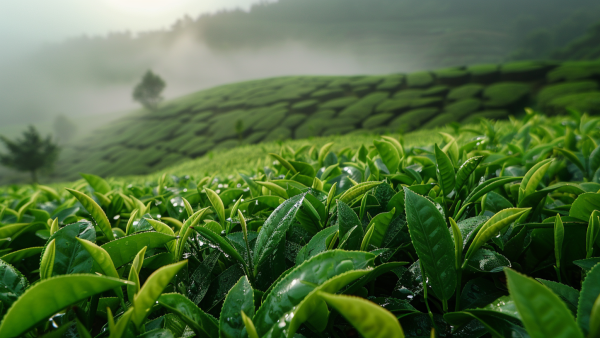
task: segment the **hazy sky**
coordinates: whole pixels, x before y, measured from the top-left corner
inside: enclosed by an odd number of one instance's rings
[[[179,18],[187,14],[195,18],[201,13],[212,12],[222,9],[239,7],[248,8],[252,3],[265,2],[260,0],[0,0],[0,43],[14,46],[35,44],[41,42],[52,42],[59,41],[65,38],[84,34],[93,35],[101,35],[111,31],[122,31],[127,30],[134,31],[153,30],[168,27]]]

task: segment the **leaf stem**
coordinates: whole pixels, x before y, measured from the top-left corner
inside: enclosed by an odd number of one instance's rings
[[[434,328],[436,327],[432,312],[429,306],[428,299],[427,290],[427,286],[425,274],[425,269],[424,271],[423,265],[421,261],[419,261],[420,268],[423,287],[424,293],[424,298],[429,317]]]
[[[91,331],[93,326],[94,318],[95,318],[98,305],[100,296],[100,294],[96,294],[91,297],[90,303],[90,307],[88,312],[87,325],[87,329]]]
[[[462,272],[462,268],[459,267],[457,270],[457,283],[455,307],[455,311],[459,311],[460,307],[461,286]]]

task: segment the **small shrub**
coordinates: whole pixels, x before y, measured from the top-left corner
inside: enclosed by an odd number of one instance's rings
[[[433,84],[434,80],[433,75],[429,72],[419,72],[415,73],[407,74],[406,78],[406,82],[408,87],[413,88],[427,87]]]
[[[391,119],[394,115],[395,114],[389,113],[384,113],[380,114],[374,115],[370,117],[363,121],[362,126],[363,128],[370,129],[380,126],[384,124]]]
[[[451,100],[460,100],[470,98],[478,97],[483,90],[483,86],[479,84],[468,84],[453,89],[449,92],[447,98]]]
[[[289,128],[293,128],[299,125],[306,120],[307,116],[303,114],[293,114],[288,116],[281,122],[281,126]]]
[[[384,101],[377,106],[375,110],[377,112],[400,112],[409,109],[414,99],[408,98],[395,98],[393,99],[389,99]]]
[[[349,97],[344,97],[333,99],[324,103],[320,105],[320,109],[337,109],[344,108],[351,105],[359,100],[357,97],[351,96]]]
[[[263,140],[263,141],[267,142],[268,141],[277,141],[284,140],[292,138],[292,131],[288,128],[280,126],[273,129],[267,134]]]
[[[428,120],[432,118],[439,113],[439,109],[435,108],[423,108],[419,109],[411,110],[402,114],[390,122],[390,127],[395,130],[410,131],[415,129],[421,126]]]
[[[467,116],[462,122],[466,124],[475,123],[479,122],[482,118],[490,120],[502,120],[508,118],[510,112],[506,110],[486,110],[484,111],[476,112]]]
[[[600,114],[600,91],[593,91],[595,92],[580,93],[562,96],[554,99],[549,102],[548,105],[549,112],[556,114],[565,113],[567,108],[590,114]]]
[[[346,134],[356,129],[355,127],[351,125],[346,125],[348,126],[340,126],[330,127],[324,130],[322,134],[322,136],[338,135],[340,135]]]
[[[319,101],[315,100],[305,100],[292,105],[291,108],[294,110],[304,111],[314,109],[318,105]]]
[[[538,93],[537,97],[538,103],[541,107],[545,107],[549,102],[557,98],[564,96],[585,92],[589,92],[597,90],[599,87],[598,83],[591,81],[581,81],[579,82],[571,82],[546,86]]]
[[[516,82],[503,82],[491,85],[485,88],[483,95],[486,100],[485,104],[488,107],[507,107],[518,102],[524,98],[530,93],[531,89],[530,85]]]
[[[339,116],[342,118],[356,118],[363,119],[369,116],[373,111],[376,105],[377,105],[388,97],[390,95],[386,92],[374,92],[364,97],[358,101],[349,106],[340,112]]]

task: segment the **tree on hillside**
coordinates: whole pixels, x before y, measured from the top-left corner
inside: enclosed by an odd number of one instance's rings
[[[143,77],[140,83],[134,88],[133,95],[134,100],[140,103],[146,108],[150,110],[154,110],[157,109],[159,104],[164,98],[160,95],[166,86],[164,80],[159,76],[155,74],[150,70],[148,70]]]
[[[37,176],[39,169],[51,169],[58,156],[60,149],[52,140],[50,136],[44,139],[39,134],[37,130],[31,125],[28,130],[24,131],[22,139],[10,140],[4,136],[0,136],[0,141],[2,141],[9,153],[5,154],[0,154],[0,163],[11,168],[22,171],[29,171],[33,182],[37,183],[38,179]]]
[[[64,115],[60,115],[55,118],[53,126],[56,137],[58,142],[62,144],[69,142],[75,135],[77,131],[77,127],[75,123]]]

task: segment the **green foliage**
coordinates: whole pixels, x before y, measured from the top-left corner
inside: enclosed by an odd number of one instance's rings
[[[245,82],[213,88],[168,101],[153,111],[140,111],[94,132],[77,144],[66,144],[52,179],[65,181],[76,178],[82,172],[103,176],[118,176],[149,173],[161,170],[192,158],[218,156],[223,150],[262,142],[264,146],[274,147],[277,142],[321,136],[370,133],[403,132],[426,128],[435,128],[452,123],[478,123],[481,118],[500,120],[523,115],[525,107],[536,105],[549,114],[566,114],[571,107],[594,115],[598,110],[596,84],[600,72],[596,61],[558,64],[536,62],[480,65],[407,74],[394,74],[382,76],[314,77],[284,77]],[[577,76],[569,73],[569,69],[576,69]],[[0,183],[8,179],[0,176]],[[585,80],[585,89],[580,83]]]
[[[578,82],[571,82],[559,84],[548,86],[541,90],[538,96],[538,100],[540,105],[545,106],[550,102],[555,99],[563,96],[585,92],[589,92],[597,90],[599,87],[598,83],[591,81],[582,81]]]
[[[244,159],[245,169],[235,176],[218,173],[196,176],[157,175],[136,180],[102,179],[86,174],[68,190],[37,186],[7,187],[0,196],[0,302],[0,337],[54,335],[54,327],[69,326],[81,336],[126,337],[162,335],[169,337],[284,337],[325,335],[379,337],[421,337],[434,333],[443,336],[479,337],[483,336],[578,337],[597,333],[600,270],[598,263],[600,218],[599,119],[584,115],[550,119],[532,111],[523,119],[509,123],[482,121],[480,126],[458,126],[454,132],[426,133],[423,139],[363,136],[338,148],[330,142],[290,143],[262,151],[258,161]]]
[[[509,106],[516,103],[527,95],[531,91],[531,87],[527,84],[514,82],[503,82],[495,84],[488,87],[484,90],[483,95],[486,100],[485,105],[488,107],[500,107]]]
[[[425,87],[429,86],[433,83],[434,79],[431,73],[427,72],[418,72],[420,73],[416,73],[408,74],[406,77],[407,86],[410,87]]]
[[[455,100],[460,100],[475,97],[479,95],[483,91],[483,86],[478,84],[468,84],[456,88],[449,92],[448,99]]]
[[[39,170],[51,170],[58,157],[60,149],[52,140],[50,136],[45,139],[42,138],[34,127],[30,126],[23,134],[23,138],[12,141],[5,137],[0,136],[0,140],[5,146],[9,152],[8,154],[0,154],[0,163],[5,166],[21,171],[27,171],[31,173],[32,182],[37,183],[37,175]]]
[[[132,95],[134,100],[139,102],[141,104],[146,108],[150,110],[156,110],[159,104],[163,99],[161,95],[162,92],[166,86],[164,80],[150,70],[148,70],[144,75],[140,83],[138,83],[135,87]]]
[[[596,61],[580,61],[576,62],[566,62],[560,66],[554,69],[547,74],[547,79],[549,82],[570,81],[575,81],[587,79],[596,75],[600,73],[600,62]]]
[[[558,113],[562,113],[570,109],[585,112],[592,114],[596,114],[599,112],[600,98],[600,91],[590,91],[590,92],[567,95],[561,96],[553,99],[548,103],[549,107],[549,112]]]

